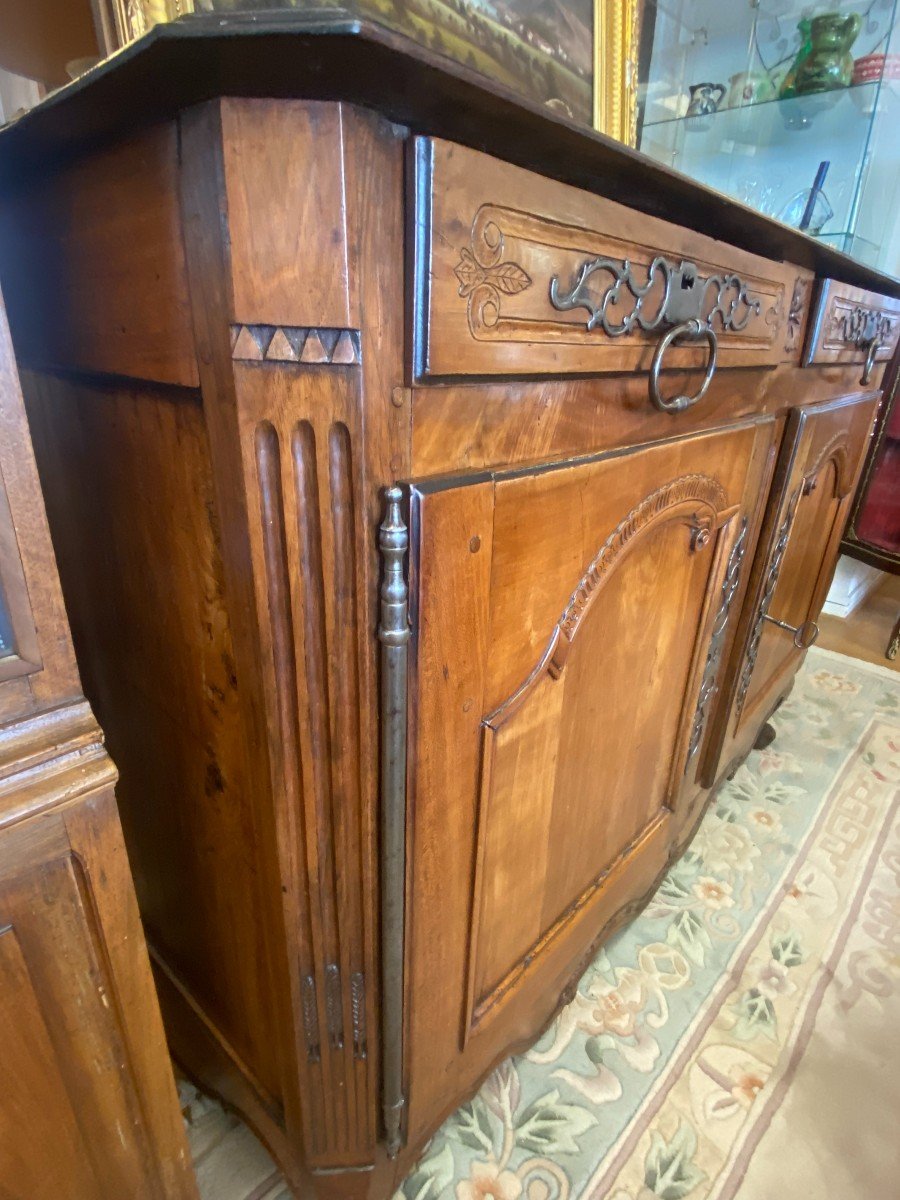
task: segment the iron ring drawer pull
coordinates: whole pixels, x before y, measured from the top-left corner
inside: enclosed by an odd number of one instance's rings
[[[872,370],[875,363],[876,356],[882,344],[880,337],[876,336],[869,340],[863,372],[860,380],[861,384],[869,384]]]
[[[787,631],[792,633],[794,645],[799,649],[806,649],[812,646],[818,639],[820,630],[816,622],[811,620],[806,621],[796,627],[765,614],[763,619]]]
[[[704,396],[715,373],[717,362],[717,338],[714,331],[694,317],[669,329],[657,345],[650,368],[649,385],[650,398],[655,408],[662,412],[673,413],[681,412],[695,404]],[[663,357],[668,347],[680,337],[693,341],[705,340],[709,348],[709,358],[704,379],[699,391],[693,396],[679,395],[669,400],[663,399],[659,389],[659,376]]]

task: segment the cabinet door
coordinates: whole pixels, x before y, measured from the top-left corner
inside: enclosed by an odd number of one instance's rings
[[[0,1193],[9,1200],[163,1200],[196,1195],[186,1162],[162,1159],[155,1138],[164,1131],[168,1146],[184,1145],[171,1076],[111,791],[60,811],[38,815],[0,833],[0,1015],[5,1045],[0,1060]]]
[[[516,1039],[536,1030],[608,921],[650,888],[665,864],[705,708],[698,702],[709,665],[711,637],[728,617],[727,575],[738,576],[745,519],[773,433],[769,420],[556,467],[412,489],[414,630],[408,994],[411,1136],[434,1121]]]
[[[832,577],[852,495],[862,463],[879,395],[869,392],[793,411],[788,423],[756,572],[755,600],[734,692],[731,740],[740,755],[787,688],[808,646],[816,639],[818,618]]]

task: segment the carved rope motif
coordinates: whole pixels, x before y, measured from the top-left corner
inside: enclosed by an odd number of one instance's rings
[[[706,723],[711,702],[719,690],[718,677],[725,637],[732,605],[738,589],[746,545],[748,518],[744,517],[737,537],[730,553],[721,590],[720,605],[715,618],[691,733],[685,771],[699,748]]]
[[[697,473],[678,477],[650,494],[628,513],[606,540],[582,577],[552,632],[548,644],[539,661],[524,681],[495,709],[484,717],[484,725],[496,729],[509,719],[526,699],[531,689],[546,671],[555,680],[561,676],[574,638],[597,592],[636,537],[656,520],[676,508],[683,508],[682,519],[689,532],[688,549],[691,553],[701,552],[710,541],[710,529],[728,502],[723,486],[712,477]]]
[[[702,474],[690,474],[675,479],[649,495],[626,516],[601,547],[573,594],[558,623],[559,631],[568,641],[572,640],[595,592],[627,546],[641,530],[662,513],[680,504],[694,501],[716,513],[727,506],[727,498],[721,484],[713,478]],[[708,527],[710,520],[694,514],[691,523],[691,548],[701,549],[708,539],[697,539],[696,529]]]
[[[766,617],[776,589],[785,552],[802,491],[802,485],[793,493],[781,524],[765,578],[764,590],[757,612],[738,688],[736,704],[738,717],[742,713],[756,663]]]
[[[695,264],[685,261],[677,265],[657,254],[646,269],[646,280],[640,282],[629,259],[617,260],[603,257],[584,261],[569,292],[561,291],[559,276],[550,280],[549,297],[554,307],[562,311],[583,308],[590,314],[586,324],[590,332],[599,326],[610,338],[629,334],[637,327],[646,332],[695,319],[711,330],[717,317],[723,329],[734,332],[744,329],[752,318],[761,312],[761,301],[748,296],[748,285],[736,274],[701,276]],[[593,276],[611,276],[611,281],[596,294],[590,285]],[[655,310],[648,314],[645,309],[649,296],[658,295]],[[617,321],[614,317],[627,306],[629,297],[634,303]],[[704,314],[709,297],[713,299],[712,307]]]

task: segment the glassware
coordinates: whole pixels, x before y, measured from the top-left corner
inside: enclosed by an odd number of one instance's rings
[[[849,86],[853,76],[853,60],[849,50],[858,35],[862,21],[861,15],[855,12],[844,15],[832,12],[813,18],[810,25],[811,50],[797,69],[796,78],[796,90],[798,94],[810,94]]]
[[[814,189],[806,188],[795,193],[787,203],[779,215],[779,220],[799,229]],[[819,234],[826,223],[834,216],[834,212],[823,191],[819,188],[816,192],[811,215],[805,231],[813,235]]]

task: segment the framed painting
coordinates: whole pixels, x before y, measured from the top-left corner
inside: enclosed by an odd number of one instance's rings
[[[635,141],[637,54],[641,0],[345,0],[345,8],[378,22],[506,86],[531,101],[632,145]],[[144,33],[156,23],[177,19],[193,11],[233,12],[334,7],[328,0],[174,0],[92,0],[107,54]]]

